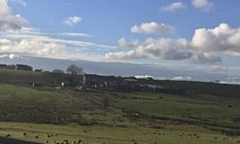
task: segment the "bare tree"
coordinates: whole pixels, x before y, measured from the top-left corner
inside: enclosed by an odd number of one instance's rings
[[[82,68],[79,67],[73,64],[71,65],[67,68],[67,73],[69,73],[73,75],[82,75],[83,73],[83,72]]]
[[[64,71],[60,69],[55,69],[51,72],[53,73],[57,73],[64,74]]]

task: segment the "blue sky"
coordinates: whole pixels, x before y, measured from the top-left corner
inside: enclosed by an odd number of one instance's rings
[[[64,69],[67,65],[50,65],[51,60],[72,63],[81,61],[102,64],[103,68],[110,63],[113,69],[117,67],[123,75],[150,75],[157,78],[196,80],[219,79],[223,82],[234,83],[239,83],[237,80],[239,76],[238,72],[240,69],[238,65],[240,61],[240,26],[239,22],[240,4],[239,0],[181,0],[177,1],[173,0],[97,0],[43,0],[39,1],[35,0],[0,0],[0,61],[7,63],[24,63],[38,67],[40,66],[46,69],[50,69],[57,66]],[[120,69],[119,64],[123,65],[136,64],[134,72],[143,67],[150,66],[155,73],[144,71],[135,73],[127,72],[123,69]],[[120,73],[99,70],[99,67],[95,73],[101,72],[103,74],[118,74]],[[156,67],[167,69],[163,74],[159,75]],[[86,72],[93,72],[92,68],[85,66]],[[28,59],[39,59],[38,63],[31,61]],[[206,77],[197,76],[192,73],[197,73]],[[176,68],[176,72],[166,72]],[[213,77],[219,74],[222,76]],[[180,74],[179,71],[185,71]]]

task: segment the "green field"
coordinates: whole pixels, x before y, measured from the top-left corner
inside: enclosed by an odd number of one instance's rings
[[[184,130],[179,126],[174,126],[174,128],[170,128],[155,129],[143,127],[129,127],[125,128],[112,126],[111,127],[103,126],[81,126],[73,124],[67,125],[62,126],[58,125],[34,124],[30,123],[6,123],[2,122],[0,125],[0,135],[11,134],[15,138],[45,143],[47,141],[50,143],[58,142],[62,142],[63,140],[67,140],[72,143],[74,141],[78,141],[80,138],[84,143],[95,144],[100,144],[104,143],[113,144],[135,144],[133,143],[151,144],[155,142],[159,144],[159,143],[170,144],[216,144],[233,144],[238,142],[238,138],[234,137],[221,135],[222,134],[213,133],[197,127],[193,127],[189,126],[189,127],[195,130]],[[22,135],[26,132],[26,136]],[[34,137],[38,135],[38,139]]]
[[[203,93],[198,93],[182,95],[175,95],[159,93],[149,93],[137,92],[123,93],[108,91],[99,91],[95,90],[89,91],[82,91],[72,88],[65,88],[57,91],[52,85],[48,84],[48,82],[53,84],[62,80],[66,79],[66,75],[52,75],[45,73],[26,72],[22,71],[0,70],[0,77],[10,75],[17,75],[13,78],[7,79],[1,79],[0,88],[0,136],[11,134],[13,138],[41,142],[49,141],[49,143],[58,142],[65,140],[74,141],[82,140],[86,143],[127,143],[131,144],[138,143],[149,144],[153,143],[176,144],[220,144],[239,143],[240,139],[236,138],[240,135],[240,100],[237,96],[232,97]],[[39,81],[44,86],[33,88],[25,83],[32,81],[31,77]],[[23,133],[28,133],[24,137]],[[40,138],[35,138],[38,134]],[[202,90],[198,87],[199,91]]]

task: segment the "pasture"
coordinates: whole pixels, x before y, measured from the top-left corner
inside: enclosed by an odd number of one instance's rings
[[[139,143],[152,144],[156,143],[173,144],[193,144],[206,143],[211,144],[240,143],[238,137],[240,134],[240,107],[239,105],[240,99],[208,94],[174,95],[158,93],[147,93],[139,92],[123,93],[108,91],[82,91],[75,89],[70,89],[66,88],[57,90],[52,87],[44,86],[40,88],[34,88],[25,86],[0,83],[0,135],[3,136],[10,134],[14,138],[39,142],[46,142],[51,143],[66,140],[70,142],[76,142],[81,139],[85,143],[120,143],[133,144]]]
[[[35,124],[29,123],[12,123],[0,122],[0,135],[4,135],[9,134],[14,138],[44,143],[53,143],[62,142],[68,140],[69,143],[77,142],[81,139],[82,143],[97,144],[104,144],[102,143],[111,144],[132,144],[136,143],[141,144],[154,144],[152,143],[161,144],[161,143],[168,144],[185,144],[189,143],[194,144],[233,144],[237,143],[238,139],[239,138],[227,136],[202,130],[200,128],[196,128],[192,127],[195,131],[181,130],[181,127],[174,127],[174,129],[166,128],[160,129],[156,129],[144,127],[124,127],[126,128],[111,126],[82,126],[74,124],[64,125]]]

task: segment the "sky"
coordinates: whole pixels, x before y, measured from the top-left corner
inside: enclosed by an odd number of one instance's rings
[[[182,0],[178,1],[172,0],[60,0],[0,0],[0,63],[13,64],[27,64],[32,66],[36,69],[41,68],[47,70],[52,70],[56,68],[65,70],[69,64],[75,64],[83,68],[84,72],[106,75],[115,75],[144,77],[149,76],[158,79],[210,81],[219,80],[224,83],[240,84],[239,64],[240,62],[240,26],[239,22],[240,6],[240,0]]]

